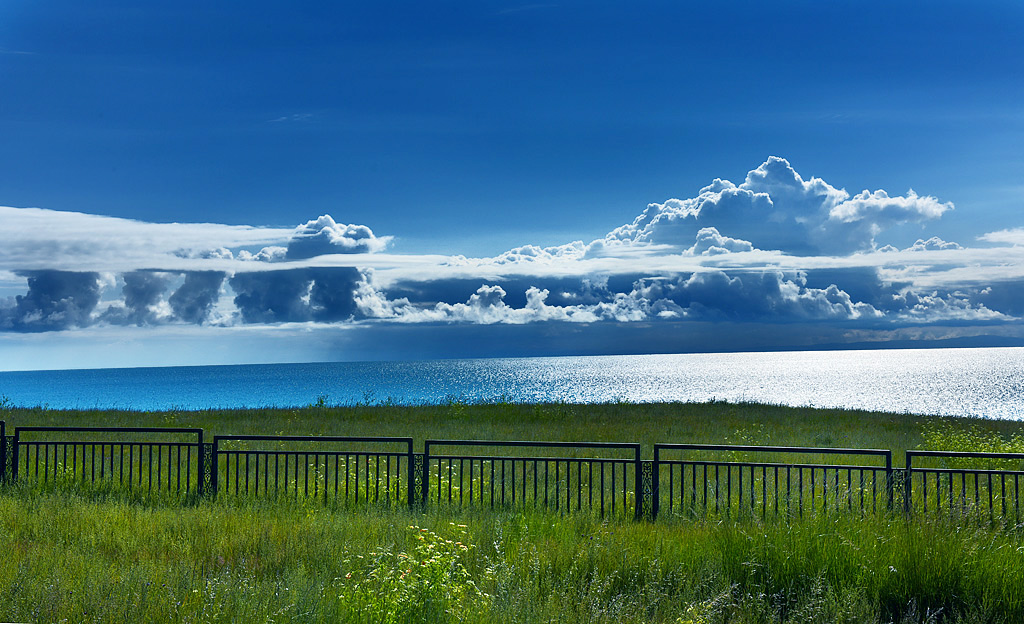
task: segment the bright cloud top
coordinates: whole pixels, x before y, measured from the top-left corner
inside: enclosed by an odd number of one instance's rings
[[[815,177],[805,181],[783,158],[771,157],[737,184],[718,178],[691,198],[652,203],[630,222],[591,242],[575,241],[550,248],[527,244],[489,258],[415,256],[385,251],[399,243],[362,225],[340,223],[327,214],[290,229],[208,224],[163,224],[37,209],[0,208],[0,284],[23,293],[0,297],[0,332],[42,332],[108,325],[248,326],[290,324],[365,326],[433,324],[519,325],[560,323],[577,327],[599,324],[660,324],[670,333],[689,321],[844,324],[872,328],[925,323],[1016,323],[1024,314],[1024,239],[1019,228],[986,234],[981,241],[1001,247],[971,248],[933,236],[901,250],[885,241],[886,230],[911,223],[923,227],[953,209],[953,204],[909,191],[901,196],[878,190],[851,194]]]

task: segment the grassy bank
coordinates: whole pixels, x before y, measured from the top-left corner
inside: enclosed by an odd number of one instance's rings
[[[868,412],[857,410],[799,408],[756,404],[712,403],[696,404],[678,403],[656,404],[612,403],[595,405],[495,403],[473,404],[456,401],[437,405],[406,406],[379,404],[336,407],[325,404],[292,409],[274,408],[154,412],[128,411],[52,410],[38,407],[0,409],[0,419],[6,420],[9,430],[18,425],[203,427],[208,436],[220,434],[331,435],[362,436],[412,436],[420,446],[428,438],[519,440],[551,440],[642,443],[646,449],[657,442],[760,444],[891,449],[897,460],[902,451],[924,445],[929,434],[942,436],[974,432],[983,438],[1010,440],[1024,431],[1019,422],[965,418],[950,418]]]
[[[831,515],[790,522],[609,521],[544,513],[441,510],[332,512],[308,501],[278,502],[199,501],[189,505],[133,501],[108,493],[42,492],[14,487],[0,493],[0,621],[136,621],[573,622],[1016,622],[1024,620],[1024,555],[1020,528],[942,517]],[[1016,450],[1022,439],[1020,423],[746,405],[473,405],[455,404],[413,407],[387,405],[153,413],[13,409],[1,416],[10,425],[188,426],[218,433],[385,435],[468,438],[813,445],[904,449],[960,446],[960,450]]]

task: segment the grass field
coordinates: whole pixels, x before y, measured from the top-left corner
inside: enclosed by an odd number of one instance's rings
[[[1024,537],[1020,527],[945,517],[823,515],[801,521],[610,521],[537,512],[428,509],[424,512],[365,509],[341,514],[304,501],[280,502],[198,501],[184,506],[157,499],[141,502],[114,493],[32,490],[15,486],[0,494],[0,621],[137,621],[577,622],[1024,622]],[[66,411],[6,408],[2,417],[10,427],[21,425],[200,426],[209,433],[248,433],[412,436],[420,447],[425,438],[534,439],[588,441],[687,442],[888,448],[898,452],[910,448],[1021,451],[1020,423],[737,404],[472,405],[458,403],[412,407],[389,405],[159,413]]]

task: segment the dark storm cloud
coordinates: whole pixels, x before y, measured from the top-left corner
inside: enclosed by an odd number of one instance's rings
[[[1024,316],[1024,280],[1013,280],[1007,281],[994,282],[979,291],[976,296],[977,301],[983,304],[989,309],[1019,318]]]
[[[355,291],[362,279],[362,275],[357,269],[349,267],[338,268],[310,269],[309,274],[313,281],[309,299],[310,312],[313,319],[319,321],[327,322],[348,320],[352,318],[359,312],[354,297]]]
[[[230,279],[230,285],[235,294],[234,302],[245,323],[265,323],[306,321],[310,319],[308,300],[312,279],[304,269],[246,273],[238,273]]]
[[[175,316],[184,322],[197,324],[205,322],[208,318],[220,295],[220,290],[226,276],[224,273],[215,271],[199,271],[186,273],[184,282],[171,296],[168,302]]]
[[[122,277],[124,284],[122,288],[123,304],[108,308],[102,316],[102,320],[114,324],[131,324],[140,325],[153,324],[157,319],[157,312],[156,308],[172,279],[172,275],[166,273],[151,271],[135,271],[126,273]]]
[[[230,285],[235,293],[234,302],[245,323],[269,323],[313,321],[344,321],[357,315],[358,311],[354,296],[356,289],[362,281],[362,275],[357,269],[349,267],[338,267],[240,273],[231,278]]]
[[[0,310],[0,326],[12,331],[27,332],[53,331],[86,326],[92,323],[92,314],[100,299],[100,278],[99,273],[46,270],[18,273],[28,280],[28,293],[14,297],[14,305]]]

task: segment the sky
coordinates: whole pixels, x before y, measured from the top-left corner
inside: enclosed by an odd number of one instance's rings
[[[0,9],[0,370],[317,361],[964,345],[1024,345],[1024,6],[1016,2],[541,2],[245,3],[9,0]]]

